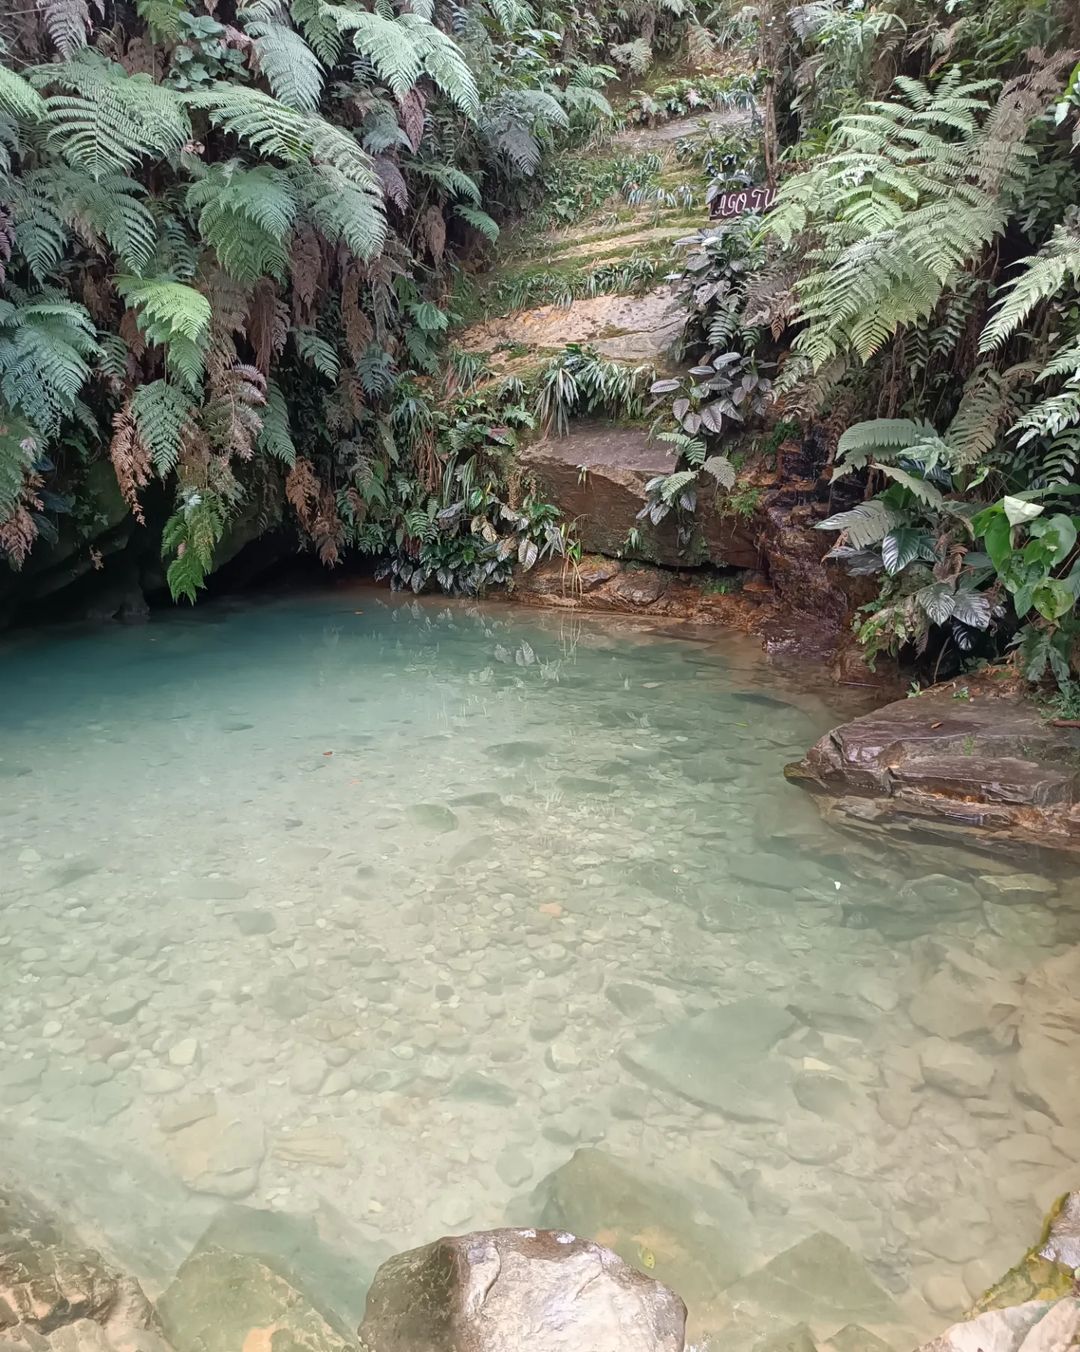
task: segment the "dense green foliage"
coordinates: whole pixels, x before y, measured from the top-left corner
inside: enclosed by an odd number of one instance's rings
[[[694,3],[529,6],[517,0],[433,4],[432,0],[230,0],[222,5],[191,0],[30,0],[0,20],[0,551],[14,568],[66,517],[92,540],[84,482],[95,463],[108,456],[131,513],[159,536],[173,595],[194,598],[225,534],[238,519],[265,526],[284,516],[327,564],[351,547],[392,556],[397,576],[465,586],[503,574],[507,558],[555,548],[549,515],[508,496],[507,438],[532,412],[466,408],[455,402],[471,382],[442,357],[459,259],[482,253],[505,221],[542,197],[539,173],[553,147],[585,139],[612,122],[603,90],[621,68],[635,71],[712,46]]]
[[[778,175],[778,202],[759,225],[746,221],[703,236],[687,270],[691,346],[704,374],[720,354],[757,374],[762,355],[782,356],[774,392],[784,416],[799,418],[808,435],[827,441],[847,505],[821,524],[841,534],[832,554],[855,572],[880,578],[880,595],[861,615],[859,633],[870,651],[909,649],[952,664],[969,653],[991,654],[1012,638],[1031,680],[1051,671],[1063,683],[1076,668],[1080,571],[1074,496],[1080,487],[1080,9],[1068,0],[828,0],[795,6],[765,0],[730,30],[766,64],[764,159]]]

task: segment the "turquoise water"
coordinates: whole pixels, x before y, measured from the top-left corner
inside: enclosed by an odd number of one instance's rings
[[[143,628],[32,635],[7,642],[0,667],[0,1168],[49,1198],[157,1294],[207,1225],[251,1225],[250,1206],[275,1233],[307,1235],[341,1318],[356,1319],[367,1274],[383,1256],[442,1234],[515,1222],[588,1229],[685,1294],[699,1338],[737,1347],[805,1318],[820,1339],[855,1322],[898,1347],[940,1327],[1026,1247],[1049,1200],[1080,1179],[1080,1119],[1045,1089],[1047,1057],[1071,1077],[1076,1048],[1034,1037],[1055,975],[1080,949],[1077,893],[1032,865],[928,845],[903,854],[823,826],[812,800],[784,783],[781,767],[845,713],[844,696],[769,666],[752,641],[732,634],[698,638],[515,608],[405,601],[364,591],[174,613]],[[792,1247],[822,1232],[840,1243],[826,1279],[795,1280]],[[341,1256],[353,1275],[346,1293],[330,1279]]]

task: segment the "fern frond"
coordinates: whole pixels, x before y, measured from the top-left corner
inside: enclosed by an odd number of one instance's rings
[[[296,215],[297,203],[295,188],[287,173],[268,165],[243,169],[237,160],[211,166],[203,178],[192,185],[187,192],[187,207],[198,212],[198,225],[202,237],[214,250],[226,271],[239,282],[251,282],[266,274],[281,279],[287,273],[288,257],[285,241]]]
[[[292,332],[298,355],[315,367],[317,371],[333,384],[337,381],[340,364],[336,350],[330,343],[319,335],[308,329],[297,328]]]
[[[454,212],[488,240],[493,243],[500,235],[500,227],[487,213],[474,207],[459,203],[454,206]]]
[[[904,523],[904,516],[877,499],[870,499],[847,511],[835,514],[817,524],[816,529],[842,532],[848,544],[858,549],[866,548],[879,542],[896,526]]]
[[[145,74],[129,75],[123,67],[85,49],[64,64],[36,68],[34,82],[58,85],[70,92],[50,95],[46,100],[47,143],[71,165],[99,178],[116,173],[127,173],[146,157],[167,155],[179,150],[191,137],[190,122],[179,96],[170,88],[155,83]]]
[[[1039,253],[1023,260],[1017,266],[1022,271],[1009,283],[980,339],[980,351],[987,352],[999,349],[1030,315],[1038,304],[1055,296],[1067,285],[1080,286],[1080,211],[1074,210],[1067,221],[1056,228],[1052,237]]]
[[[0,521],[7,520],[19,502],[27,475],[44,450],[42,434],[38,429],[0,402]]]
[[[291,468],[296,464],[296,450],[291,433],[287,402],[279,385],[272,380],[267,383],[265,405],[262,416],[262,424],[256,444],[262,452],[275,458]]]
[[[426,74],[467,116],[474,118],[479,114],[479,96],[473,74],[461,50],[451,38],[419,13],[405,13],[393,18],[334,5],[326,7],[334,16],[342,32],[352,31],[354,47],[371,65],[379,79],[399,97],[404,96],[416,83],[422,74]]]
[[[73,414],[79,395],[99,354],[95,327],[85,307],[69,301],[30,297],[22,305],[7,305],[0,313],[0,394],[8,407],[48,437],[58,430],[63,417]]]
[[[146,449],[158,475],[163,479],[175,468],[183,446],[184,433],[190,426],[195,414],[195,405],[189,396],[175,386],[159,379],[139,387],[131,397],[129,408],[138,437]]]
[[[123,269],[140,274],[149,263],[157,248],[158,227],[154,215],[144,201],[145,189],[135,180],[123,174],[110,174],[98,177],[61,165],[53,165],[24,176],[24,182],[31,190],[51,199],[51,210],[93,247],[104,253],[103,244],[108,243]]]
[[[86,45],[91,29],[91,18],[87,0],[36,0],[44,28],[61,57],[67,58]]]
[[[286,25],[262,20],[248,20],[245,31],[255,39],[254,49],[259,69],[269,84],[275,98],[294,109],[313,112],[318,106],[322,91],[324,72],[318,59],[302,36]]]
[[[323,0],[291,0],[290,11],[293,20],[298,24],[310,46],[325,66],[331,68],[337,64],[341,51],[341,32]]]
[[[171,42],[177,40],[183,31],[183,18],[188,12],[185,0],[136,0],[136,11],[153,36],[160,41]]]
[[[139,328],[151,341],[165,348],[167,368],[192,391],[197,390],[203,377],[205,348],[208,340],[212,313],[209,300],[194,288],[167,279],[120,276],[115,279],[116,290],[134,310]]]
[[[386,237],[386,218],[381,198],[375,190],[359,186],[346,175],[329,165],[321,165],[312,171],[298,166],[292,172],[302,211],[329,241],[343,240],[360,259],[376,258],[381,251]]]
[[[0,64],[0,109],[17,118],[32,122],[41,120],[46,114],[46,102],[26,79]]]

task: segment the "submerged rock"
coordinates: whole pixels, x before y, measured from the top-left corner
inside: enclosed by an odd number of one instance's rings
[[[1049,726],[1032,703],[1018,696],[981,687],[975,699],[957,700],[951,685],[895,702],[834,729],[813,746],[802,761],[787,766],[788,778],[822,797],[828,815],[841,824],[870,826],[891,831],[927,830],[948,836],[973,831],[985,840],[1080,851],[1080,730]]]
[[[686,1310],[681,1299],[662,1284],[625,1264],[617,1255],[595,1243],[563,1232],[506,1229],[445,1238],[392,1258],[379,1269],[369,1292],[365,1317],[358,1334],[364,1352],[531,1352],[683,1352]]]
[[[784,1008],[761,997],[749,997],[691,1017],[636,1042],[622,1051],[621,1060],[644,1080],[704,1106],[714,1108],[739,1121],[780,1121],[792,1104],[783,1063],[766,1061],[767,1052],[796,1025],[794,1016]]]
[[[313,1214],[299,1215],[236,1204],[224,1205],[198,1240],[188,1259],[219,1253],[247,1256],[280,1276],[343,1336],[358,1324],[364,1312],[364,1294],[379,1264],[390,1254],[388,1246],[367,1240],[336,1210],[323,1201]]]
[[[825,1232],[812,1235],[776,1256],[763,1267],[729,1287],[724,1294],[732,1310],[732,1339],[737,1342],[740,1326],[745,1330],[766,1328],[803,1319],[820,1332],[848,1323],[887,1329],[903,1327],[903,1319],[891,1296],[877,1282],[862,1259],[837,1238]]]
[[[529,1215],[547,1227],[567,1230],[599,1241],[632,1265],[642,1268],[679,1291],[693,1307],[709,1302],[753,1262],[753,1224],[746,1204],[738,1195],[716,1192],[708,1198],[709,1218],[695,1219],[695,1204],[706,1206],[699,1187],[693,1196],[644,1176],[628,1163],[596,1148],[582,1148],[564,1165],[540,1182],[533,1194]]]
[[[983,1097],[988,1092],[994,1075],[994,1064],[986,1057],[962,1044],[938,1038],[929,1038],[919,1047],[919,1058],[924,1080],[927,1084],[959,1097]]]
[[[172,1133],[166,1141],[166,1154],[174,1169],[187,1186],[194,1191],[234,1199],[244,1197],[254,1189],[265,1153],[265,1140],[261,1123],[255,1120],[233,1115],[229,1109],[220,1108],[213,1115],[204,1117]]]
[[[1077,1041],[1080,1036],[1080,945],[1048,959],[1028,975],[1022,986],[1018,1065],[1026,1096],[1064,1126],[1075,1124],[1080,1106],[1080,1058],[1077,1054]]]
[[[346,1352],[351,1345],[288,1280],[254,1256],[211,1249],[191,1256],[181,1267],[174,1280],[158,1301],[158,1309],[167,1335],[177,1352],[269,1352],[287,1348],[291,1352]]]

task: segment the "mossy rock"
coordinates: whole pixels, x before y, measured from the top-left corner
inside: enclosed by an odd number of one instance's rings
[[[1036,1300],[1055,1300],[1074,1293],[1078,1287],[1074,1270],[1043,1255],[1042,1250],[1048,1245],[1055,1222],[1064,1210],[1068,1199],[1068,1194],[1056,1202],[1046,1217],[1039,1240],[1017,1264],[983,1294],[970,1310],[968,1318],[988,1310],[1005,1308]]]

